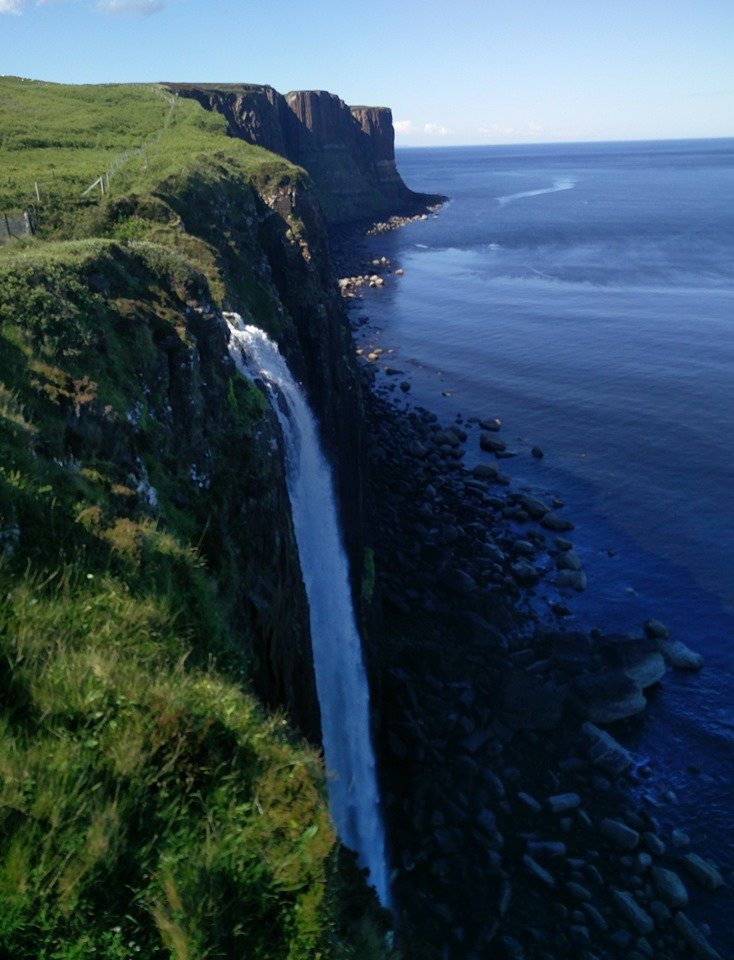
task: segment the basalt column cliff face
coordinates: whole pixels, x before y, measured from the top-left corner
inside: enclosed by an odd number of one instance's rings
[[[230,134],[284,156],[307,170],[313,181],[327,220],[332,223],[344,223],[415,210],[441,198],[413,192],[403,182],[396,168],[394,149],[394,132],[391,109],[383,107],[349,107],[337,96],[325,91],[297,91],[282,95],[269,86],[247,85],[196,85],[172,84],[168,87],[179,95],[194,98],[208,109],[221,113],[227,118]]]

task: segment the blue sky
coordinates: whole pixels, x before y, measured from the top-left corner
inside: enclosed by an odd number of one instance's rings
[[[344,0],[27,0],[0,0],[0,72],[46,80],[83,83],[170,80],[269,83],[282,92],[294,89],[328,89],[349,103],[391,105],[400,145],[536,142],[734,136],[734,0],[441,0],[371,0],[362,4]]]

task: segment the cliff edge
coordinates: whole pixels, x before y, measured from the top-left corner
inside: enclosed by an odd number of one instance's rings
[[[194,99],[207,109],[225,115],[229,134],[283,156],[307,170],[312,179],[326,218],[331,223],[345,223],[420,209],[445,198],[414,192],[406,186],[397,170],[394,149],[394,130],[391,110],[385,107],[349,106],[337,96],[326,91],[295,91],[282,95],[270,86],[246,84],[231,85],[183,84],[166,84],[167,88],[179,96]]]

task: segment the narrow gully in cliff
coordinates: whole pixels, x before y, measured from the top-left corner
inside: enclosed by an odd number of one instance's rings
[[[360,865],[369,869],[369,880],[384,907],[391,903],[374,752],[371,739],[369,691],[349,586],[348,563],[340,534],[331,471],[321,449],[314,418],[301,387],[295,382],[276,344],[258,327],[244,325],[237,314],[229,314],[231,355],[238,369],[251,379],[264,381],[271,404],[279,422],[285,443],[287,483],[302,572],[308,599],[315,674],[322,724],[322,735],[331,816],[341,842],[358,853]]]

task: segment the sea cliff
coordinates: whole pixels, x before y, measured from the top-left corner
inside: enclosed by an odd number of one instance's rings
[[[386,216],[414,211],[444,198],[414,193],[404,183],[395,164],[393,115],[388,107],[348,106],[337,96],[326,91],[295,91],[282,95],[269,86],[251,85],[204,85],[168,84],[168,88],[177,95],[195,99],[205,107],[225,116],[230,134],[284,156],[308,171],[327,219],[333,223],[373,220]]]
[[[640,802],[636,759],[601,726],[644,710],[643,689],[659,680],[662,662],[654,635],[625,638],[573,631],[533,616],[530,601],[539,573],[532,560],[545,553],[574,576],[569,518],[526,491],[515,491],[497,468],[471,474],[460,465],[467,432],[416,408],[406,417],[369,390],[377,355],[358,364],[326,234],[328,225],[416,211],[435,198],[409,192],[395,170],[391,118],[386,108],[350,107],[321,90],[281,95],[269,87],[238,85],[74,88],[2,78],[0,94],[12,107],[3,146],[2,208],[23,211],[40,183],[35,236],[0,248],[0,584],[0,683],[3,694],[0,806],[0,946],[8,956],[159,957],[360,958],[601,958],[717,956],[684,911],[688,884],[718,885],[717,872],[692,854],[679,859],[667,826]],[[375,735],[394,881],[394,918],[387,918],[328,825],[322,769],[313,748],[320,735],[305,597],[284,481],[282,437],[259,389],[238,373],[228,353],[226,313],[232,311],[269,333],[305,385],[334,468],[371,682]],[[483,427],[483,448],[502,454],[495,422]],[[96,131],[84,143],[64,118],[73,113]]]
[[[24,209],[29,175],[40,184],[35,236],[0,248],[0,547],[3,738],[1,747],[0,952],[21,959],[53,950],[80,957],[237,956],[245,949],[257,957],[387,956],[386,918],[329,825],[321,763],[303,736],[318,745],[320,729],[305,597],[284,479],[284,456],[278,424],[257,388],[237,372],[228,352],[225,311],[235,311],[273,336],[308,390],[337,471],[352,550],[360,556],[362,398],[341,304],[329,263],[322,213],[309,176],[283,158],[225,135],[225,120],[157,87],[65,87],[10,79],[1,81],[8,128],[25,145],[31,123],[34,147],[4,148],[3,209]],[[73,114],[97,129],[95,147],[81,145],[64,118]],[[96,176],[104,188],[81,195]]]

